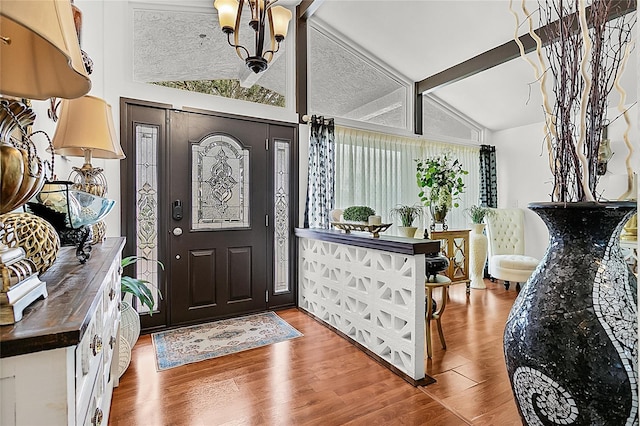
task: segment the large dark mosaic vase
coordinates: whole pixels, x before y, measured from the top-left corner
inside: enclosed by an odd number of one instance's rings
[[[515,398],[523,422],[528,425],[638,425],[637,280],[624,260],[619,243],[622,227],[636,210],[636,202],[612,202],[606,203],[585,202],[581,203],[533,203],[528,206],[541,217],[549,229],[550,243],[540,264],[518,296],[508,318],[504,335],[504,348],[507,368]]]

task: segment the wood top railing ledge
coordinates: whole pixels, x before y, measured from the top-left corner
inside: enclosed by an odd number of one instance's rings
[[[316,229],[302,228],[295,228],[295,235],[300,238],[307,238],[359,247],[379,250],[409,255],[424,254],[437,254],[440,249],[440,242],[432,240],[401,237],[397,236],[381,235],[375,239],[371,234],[360,232],[347,233],[337,230]]]

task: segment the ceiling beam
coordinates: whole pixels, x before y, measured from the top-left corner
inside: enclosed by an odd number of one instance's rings
[[[325,0],[303,0],[296,8],[296,103],[296,111],[298,114],[300,123],[304,123],[302,117],[308,114],[308,99],[307,95],[308,85],[307,65],[308,59],[308,20],[317,10]]]
[[[325,0],[304,0],[299,3],[298,9],[298,14],[299,18],[302,18],[308,20],[318,9]]]
[[[517,43],[513,40],[494,48],[418,82],[416,85],[418,93],[427,94],[447,85],[453,83],[514,59],[520,56],[520,51]],[[620,17],[636,10],[637,6],[637,0],[615,3],[619,6],[610,8],[607,21]],[[549,34],[558,34],[558,31],[554,31],[560,24],[559,19],[534,31],[542,40],[543,46],[550,43],[556,39],[549,38]],[[527,54],[536,49],[536,43],[528,33],[519,37]],[[573,28],[577,31],[578,17],[571,15],[565,18],[573,22]],[[591,5],[587,8],[587,16],[590,16]]]

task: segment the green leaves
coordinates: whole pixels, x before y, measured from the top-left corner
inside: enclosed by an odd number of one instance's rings
[[[453,205],[458,208],[459,203],[452,204],[453,197],[457,197],[464,192],[465,186],[462,177],[468,174],[468,171],[464,170],[459,160],[450,158],[451,154],[448,150],[439,155],[420,160],[416,159],[416,179],[419,188],[429,188],[429,194],[425,196],[425,191],[420,191],[418,195],[425,206],[433,205],[450,207]]]
[[[154,297],[150,287],[155,288],[159,297],[162,299],[161,292],[148,281],[128,276],[121,276],[121,292],[126,293],[130,293],[140,301],[145,306],[149,309],[149,314],[152,316],[154,304]],[[121,267],[124,268],[141,260],[148,261],[152,261],[152,260],[142,256],[129,256],[121,259]],[[164,270],[163,262],[157,261],[155,262]]]
[[[368,221],[369,216],[375,215],[375,211],[371,208],[367,206],[353,206],[346,208],[343,212],[343,216],[346,221]]]

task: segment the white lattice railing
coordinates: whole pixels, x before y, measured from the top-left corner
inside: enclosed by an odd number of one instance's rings
[[[305,238],[299,238],[299,307],[338,330],[415,380],[425,378],[424,353],[425,331],[425,293],[424,288],[425,266],[425,254],[407,255]]]

